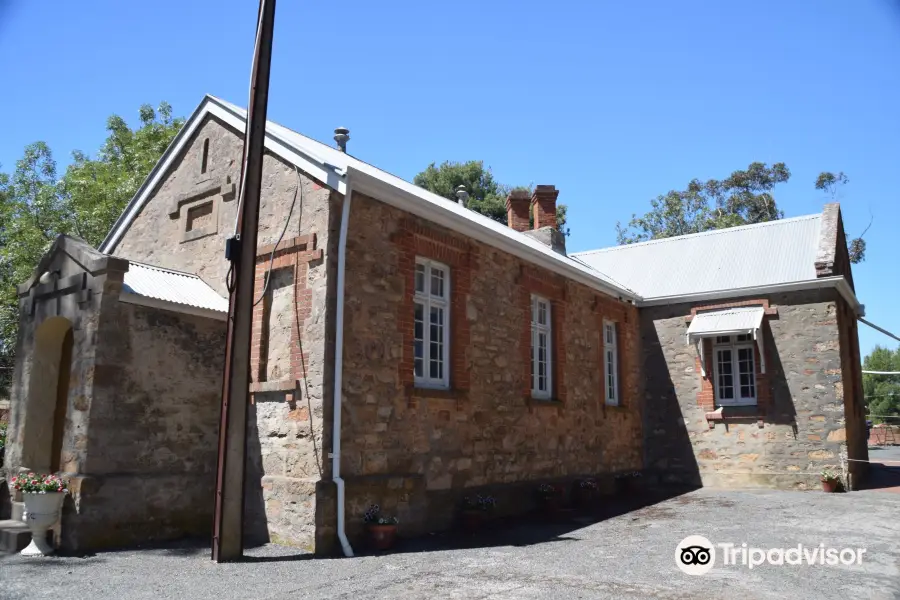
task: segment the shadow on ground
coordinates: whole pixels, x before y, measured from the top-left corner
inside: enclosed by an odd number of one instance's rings
[[[860,489],[866,490],[883,490],[892,488],[900,493],[900,446],[873,446],[868,448],[869,454],[869,459],[871,463],[869,473]]]
[[[606,520],[639,511],[642,517],[653,519],[655,510],[666,510],[654,506],[660,503],[683,495],[698,488],[680,487],[648,490],[599,498],[595,507],[591,510],[563,509],[552,515],[538,512],[521,516],[493,520],[477,532],[469,532],[457,529],[415,538],[406,539],[400,538],[393,549],[379,552],[364,548],[355,549],[359,555],[406,553],[421,553],[461,549],[484,548],[505,546],[524,547],[540,544],[566,543],[579,539],[570,535],[575,531]]]

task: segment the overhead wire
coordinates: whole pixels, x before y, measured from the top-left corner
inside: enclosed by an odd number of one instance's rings
[[[299,195],[300,201],[300,213],[302,221],[302,205],[303,199],[302,186],[302,182],[299,170],[295,165],[295,170],[297,181],[291,205],[284,226],[278,239],[272,249],[268,266],[265,273],[264,286],[260,296],[253,304],[254,308],[264,299],[270,285],[271,275],[275,254],[289,226],[292,215]],[[302,223],[298,223],[298,227],[302,227]]]

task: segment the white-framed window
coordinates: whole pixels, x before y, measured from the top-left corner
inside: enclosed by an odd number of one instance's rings
[[[604,352],[605,390],[606,405],[619,406],[618,356],[617,335],[617,327],[615,322],[609,321],[604,321],[603,330]]]
[[[552,391],[552,343],[551,304],[547,299],[537,296],[531,296],[531,351],[532,397],[537,398],[550,399]]]
[[[415,272],[414,317],[414,384],[420,387],[449,388],[449,330],[450,294],[450,270],[446,265],[423,258],[417,258]]]
[[[752,336],[747,334],[730,336],[717,336],[714,345],[714,370],[716,405],[721,406],[744,406],[757,404],[755,353]]]

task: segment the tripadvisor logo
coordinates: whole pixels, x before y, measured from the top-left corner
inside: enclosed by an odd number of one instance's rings
[[[817,546],[807,546],[800,544],[787,548],[764,548],[750,547],[745,543],[738,545],[731,543],[722,543],[714,544],[702,536],[692,535],[684,539],[675,548],[675,563],[682,572],[691,575],[702,575],[708,573],[716,563],[717,553],[721,558],[721,566],[742,566],[752,569],[765,564],[778,566],[787,565],[826,565],[830,566],[843,565],[860,565],[867,550],[863,548],[839,548],[827,547],[821,543]]]

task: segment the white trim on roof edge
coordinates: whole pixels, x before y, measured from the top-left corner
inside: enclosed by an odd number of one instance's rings
[[[329,164],[306,149],[299,148],[267,130],[265,148],[342,194],[346,193],[346,176],[352,169],[355,189],[388,204],[426,219],[570,278],[607,295],[636,303],[642,298],[635,292],[602,279],[597,271],[570,258],[560,256],[550,249],[522,234],[465,209],[356,159],[357,165],[338,166]],[[205,117],[211,114],[238,131],[243,131],[245,119],[228,107],[222,105],[217,98],[207,95],[166,150],[99,248],[102,253],[111,254],[131,224],[146,204]]]
[[[814,289],[835,288],[839,293],[850,305],[858,316],[865,316],[864,306],[860,304],[853,290],[843,276],[836,276],[788,283],[740,288],[674,296],[647,298],[637,304],[642,307],[648,307],[684,303],[689,303],[707,300],[715,300],[739,297],[756,294],[766,294]]]
[[[124,303],[165,310],[223,321],[227,321],[228,313],[224,312],[167,301],[127,292],[122,292],[119,296],[119,301]]]

